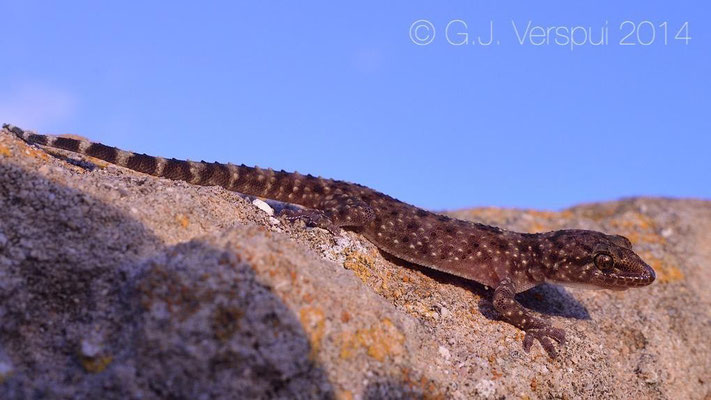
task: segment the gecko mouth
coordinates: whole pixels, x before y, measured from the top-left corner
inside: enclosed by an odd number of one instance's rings
[[[641,272],[619,273],[615,273],[607,274],[601,277],[602,285],[603,286],[609,289],[616,290],[623,290],[627,288],[645,286],[651,284],[656,279],[656,275],[653,269],[649,265],[644,264]]]

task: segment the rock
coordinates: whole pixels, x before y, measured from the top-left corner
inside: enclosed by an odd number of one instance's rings
[[[266,209],[226,190],[149,177],[112,166],[87,170],[31,148],[5,132],[0,137],[0,399],[48,398],[404,398],[704,398],[711,390],[710,306],[711,201],[640,198],[579,206],[559,212],[486,208],[451,212],[454,216],[528,232],[567,228],[595,229],[629,236],[638,252],[656,269],[659,280],[649,287],[618,292],[569,289],[546,284],[519,295],[519,301],[567,331],[569,340],[553,361],[536,344],[529,355],[521,349],[522,332],[498,319],[489,302],[491,289],[382,255],[371,243],[352,231],[335,238],[325,231],[286,223],[276,224]]]

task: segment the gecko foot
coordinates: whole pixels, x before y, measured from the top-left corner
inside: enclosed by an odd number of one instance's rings
[[[331,219],[320,210],[305,209],[301,210],[287,209],[283,209],[279,214],[280,218],[282,215],[286,220],[291,221],[302,220],[308,227],[318,227],[327,230],[335,236],[340,235],[340,228],[331,221]]]
[[[525,335],[523,342],[523,348],[528,353],[535,340],[539,341],[544,349],[552,359],[556,359],[557,354],[553,340],[561,344],[565,344],[565,331],[561,329],[552,327],[537,327],[527,329]]]

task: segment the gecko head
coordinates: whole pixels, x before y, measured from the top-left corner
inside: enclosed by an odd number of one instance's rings
[[[633,251],[631,242],[625,237],[618,235],[608,235],[600,232],[581,230],[568,230],[566,231],[551,232],[547,239],[551,241],[552,258],[553,263],[546,268],[546,276],[547,280],[565,285],[576,286],[582,286],[588,288],[622,290],[632,287],[637,287],[649,285],[655,280],[655,271],[647,264]]]

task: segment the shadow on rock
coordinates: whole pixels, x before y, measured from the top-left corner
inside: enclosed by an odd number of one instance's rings
[[[297,398],[332,397],[332,388],[322,368],[311,361],[309,343],[296,316],[265,286],[258,281],[252,268],[233,251],[217,249],[197,240],[167,248],[138,221],[87,194],[63,186],[11,164],[0,164],[0,360],[8,372],[0,382],[0,399],[41,398],[263,398],[274,397]]]
[[[524,292],[516,295],[516,299],[525,307],[545,315],[579,319],[590,319],[587,309],[563,288],[545,283]],[[415,269],[440,283],[454,285],[470,291],[482,298],[478,305],[479,310],[486,318],[494,320],[500,319],[499,314],[495,311],[491,302],[493,290],[485,288],[482,284],[435,270],[423,267],[400,259],[380,250],[381,255],[390,262],[408,268]]]

